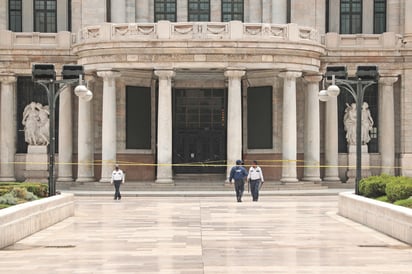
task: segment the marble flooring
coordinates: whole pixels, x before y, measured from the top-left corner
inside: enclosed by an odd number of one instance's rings
[[[236,203],[234,197],[125,197],[120,201],[114,201],[109,197],[93,196],[89,197],[76,197],[75,216],[28,237],[0,251],[0,273],[207,273],[398,273],[412,273],[412,247],[382,234],[337,215],[337,196],[262,196],[259,202],[252,202],[248,195],[242,203]]]

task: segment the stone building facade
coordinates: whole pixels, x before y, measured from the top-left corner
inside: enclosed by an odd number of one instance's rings
[[[0,181],[26,180],[28,151],[21,122],[24,107],[33,101],[46,104],[48,95],[31,81],[32,64],[51,63],[55,65],[58,78],[63,64],[81,64],[85,67],[87,85],[94,95],[91,102],[80,101],[72,92],[73,87],[66,87],[59,96],[58,107],[57,181],[108,182],[114,163],[120,163],[127,174],[127,181],[150,181],[158,183],[172,183],[178,176],[194,173],[201,177],[219,173],[224,180],[230,167],[238,159],[243,159],[246,165],[256,158],[264,170],[266,179],[286,183],[305,182],[346,182],[349,165],[348,148],[343,127],[344,107],[354,101],[343,89],[339,96],[324,103],[318,100],[318,91],[328,85],[323,76],[328,65],[346,65],[349,77],[354,77],[358,65],[377,65],[380,76],[378,83],[367,90],[365,97],[375,122],[367,150],[371,174],[411,175],[412,170],[412,98],[412,44],[412,0],[261,0],[135,0],[36,0],[32,1],[0,0],[0,109]]]

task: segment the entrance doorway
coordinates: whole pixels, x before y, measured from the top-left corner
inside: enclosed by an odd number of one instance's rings
[[[224,89],[178,89],[173,92],[174,110],[173,125],[173,160],[175,173],[225,173],[226,167],[226,94]]]

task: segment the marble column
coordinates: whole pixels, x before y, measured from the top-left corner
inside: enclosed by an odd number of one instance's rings
[[[16,141],[15,143],[16,136],[15,105],[15,99],[14,86],[16,82],[16,77],[12,75],[0,75],[1,87],[1,112],[0,116],[1,121],[0,136],[0,162],[1,160],[0,169],[0,181],[15,181],[15,167]]]
[[[251,0],[249,2],[249,6],[247,10],[249,13],[249,23],[262,23],[262,5],[261,1],[257,1]]]
[[[100,182],[110,182],[111,178],[111,174],[115,164],[116,164],[117,143],[116,136],[117,129],[116,118],[116,83],[115,78],[120,77],[120,73],[115,71],[107,70],[102,71],[98,71],[97,74],[98,76],[103,78],[103,98],[102,121],[102,164],[101,177]]]
[[[404,21],[403,19],[404,24],[403,28],[404,30],[403,41],[405,42],[404,47],[409,48],[411,48],[412,46],[412,13],[410,12],[412,9],[412,1],[408,0],[404,0],[403,3]]]
[[[395,165],[395,119],[394,96],[393,84],[398,80],[398,76],[381,76],[379,80],[380,106],[379,113],[384,114],[379,116],[379,150],[381,154],[381,173],[389,174],[390,175],[394,175],[395,173],[394,169]]]
[[[134,0],[126,0],[126,18],[125,22],[130,23],[135,23],[136,21],[136,1]]]
[[[307,81],[307,94],[305,102],[305,113],[304,136],[304,174],[303,181],[317,182],[321,181],[320,176],[320,130],[319,107],[319,100],[318,96],[319,88],[319,83],[322,79],[322,76],[318,75],[308,75],[303,78]]]
[[[145,23],[149,22],[150,6],[150,1],[148,0],[136,0],[136,22],[141,23]],[[179,4],[178,5],[179,7]]]
[[[115,1],[111,1],[111,22],[116,23],[125,23],[126,21],[126,0],[117,0]]]
[[[91,182],[95,181],[94,174],[94,154],[93,123],[93,101],[86,101],[78,97],[78,149],[77,147],[78,155],[78,162],[77,177],[76,182]],[[89,89],[94,90],[91,87],[92,80],[87,79]]]
[[[58,158],[58,176],[57,181],[64,181],[68,182],[73,181],[72,165],[73,143],[72,133],[73,129],[72,116],[72,88],[69,84],[62,91],[59,96],[59,125]]]
[[[286,24],[287,22],[287,1],[283,0],[270,0],[272,1],[271,18],[271,23],[276,24]]]
[[[172,163],[172,113],[172,80],[176,73],[172,70],[156,70],[154,73],[159,79],[158,113],[157,144],[157,174],[156,183],[173,184]]]
[[[230,174],[230,168],[235,164],[236,160],[242,159],[242,105],[241,82],[241,78],[245,75],[245,71],[241,69],[231,69],[225,71],[224,75],[228,78],[228,99],[227,122],[227,178]]]
[[[282,126],[282,172],[281,183],[293,183],[298,182],[297,175],[297,134],[296,111],[296,78],[301,76],[301,72],[293,71],[286,71],[281,73],[278,75],[284,79],[283,88],[283,103]]]
[[[338,116],[337,97],[330,97],[326,103],[325,128],[324,147],[325,145],[325,171],[323,181],[332,182],[340,182],[339,174],[338,161]]]

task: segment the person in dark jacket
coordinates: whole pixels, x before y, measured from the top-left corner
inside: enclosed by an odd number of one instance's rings
[[[229,178],[229,182],[233,182],[234,181],[235,190],[237,199],[237,202],[242,202],[242,197],[244,190],[245,179],[248,175],[248,173],[244,166],[242,166],[242,162],[241,160],[237,160],[236,162],[236,166],[233,166],[231,169]]]

